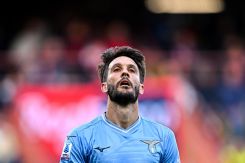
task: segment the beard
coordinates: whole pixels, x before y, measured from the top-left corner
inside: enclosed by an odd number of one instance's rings
[[[139,94],[139,86],[135,86],[134,89],[134,91],[130,92],[122,93],[124,92],[119,92],[116,87],[117,86],[111,85],[113,84],[108,84],[108,94],[111,100],[112,101],[122,106],[127,106],[129,104],[135,103],[137,101]]]

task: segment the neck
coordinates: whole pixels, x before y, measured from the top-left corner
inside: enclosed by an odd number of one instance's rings
[[[108,99],[108,102],[106,116],[108,120],[109,120],[120,127],[125,129],[132,125],[133,123],[137,121],[138,117],[138,102],[131,104],[126,105],[128,106],[122,106],[117,104],[113,102]]]

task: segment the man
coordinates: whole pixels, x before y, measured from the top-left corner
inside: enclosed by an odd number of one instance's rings
[[[67,137],[60,160],[61,163],[90,163],[94,162],[123,163],[140,163],[153,162],[176,163],[180,162],[178,149],[174,133],[168,128],[160,124],[145,119],[139,115],[138,100],[138,95],[143,94],[144,90],[145,64],[144,57],[140,51],[127,46],[121,47],[114,47],[107,50],[101,56],[102,62],[98,67],[101,84],[101,90],[108,95],[107,110],[103,115],[98,117],[92,121],[73,130]]]

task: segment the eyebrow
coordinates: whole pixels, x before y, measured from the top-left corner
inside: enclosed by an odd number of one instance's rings
[[[129,64],[128,67],[133,68],[136,70],[137,70],[137,67],[135,65],[131,64]]]
[[[115,67],[122,67],[122,64],[118,63],[114,64],[111,68],[112,71]],[[137,67],[136,66],[132,64],[128,64],[127,67],[131,68],[135,68],[133,69],[137,70]]]
[[[116,67],[121,67],[123,65],[119,63],[117,63],[115,64],[110,68],[112,69]]]

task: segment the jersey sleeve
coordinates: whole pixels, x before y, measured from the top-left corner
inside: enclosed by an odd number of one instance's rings
[[[165,149],[164,156],[162,162],[175,163],[180,163],[180,159],[179,152],[175,136],[172,130],[169,130],[168,134],[165,139],[164,143]]]
[[[60,163],[85,163],[86,161],[86,153],[87,143],[86,145],[85,140],[83,140],[78,136],[76,132],[72,132],[72,133],[68,135],[64,143],[64,145],[60,159]]]

